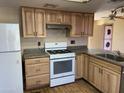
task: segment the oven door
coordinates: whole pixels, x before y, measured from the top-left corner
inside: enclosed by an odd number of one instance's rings
[[[54,59],[50,61],[50,73],[51,71],[50,76],[51,79],[61,77],[72,75],[75,75],[75,59],[73,56],[72,58],[68,58]]]

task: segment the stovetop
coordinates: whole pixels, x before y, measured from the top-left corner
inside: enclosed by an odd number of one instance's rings
[[[68,53],[72,53],[72,51],[65,49],[61,50],[48,50],[46,51],[50,54],[63,54]]]

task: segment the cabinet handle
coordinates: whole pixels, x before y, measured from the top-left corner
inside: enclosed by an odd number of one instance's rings
[[[37,35],[37,31],[35,35],[36,37]]]
[[[41,69],[36,69],[36,72],[39,72],[40,70]]]
[[[36,60],[36,62],[40,62],[40,60]]]
[[[103,70],[101,68],[101,74],[103,74]]]
[[[36,84],[38,84],[42,81],[38,80],[40,81],[36,81]]]
[[[99,73],[101,73],[101,69],[99,67]]]
[[[35,37],[35,32],[33,32],[34,34]]]

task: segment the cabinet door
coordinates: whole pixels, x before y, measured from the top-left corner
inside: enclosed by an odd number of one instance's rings
[[[82,75],[84,79],[88,80],[89,72],[89,60],[88,55],[82,54]]]
[[[72,27],[71,36],[74,37],[81,37],[82,35],[82,29],[83,31],[82,26],[82,14],[77,13],[73,13],[72,16]]]
[[[46,35],[46,30],[44,29],[46,29],[45,16],[45,11],[40,9],[36,9],[35,12],[35,26],[37,37],[45,37]]]
[[[94,85],[94,86],[100,90],[101,90],[101,86],[102,88],[101,84],[102,86],[102,81],[101,83],[102,79],[101,69],[102,67],[98,65],[91,62],[90,61],[89,68],[89,82]]]
[[[72,20],[71,19],[71,13],[64,12],[63,15],[63,24],[66,24],[71,25]]]
[[[46,22],[49,24],[59,24],[63,22],[63,17],[62,13],[57,11],[54,11],[50,10],[52,11],[47,10],[46,13]]]
[[[75,69],[76,67],[76,79],[82,78],[82,55],[81,54],[76,56],[76,60],[75,65],[76,63],[75,67],[76,65]]]
[[[120,74],[117,73],[112,71],[113,70],[105,69],[103,70],[102,81],[102,86],[103,84],[102,88],[102,92],[105,93],[119,93],[120,81]]]
[[[23,32],[23,36],[26,37],[34,37],[36,35],[35,32],[34,19],[34,9],[32,8],[22,8],[22,20]]]
[[[94,19],[94,14],[84,14],[84,35],[92,36],[93,35],[93,31]]]

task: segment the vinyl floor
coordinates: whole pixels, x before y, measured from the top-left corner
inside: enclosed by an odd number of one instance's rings
[[[54,88],[46,87],[40,89],[28,91],[25,91],[25,93],[102,93],[97,90],[92,86],[90,84],[83,80],[79,80],[74,83],[64,85],[55,87]]]

